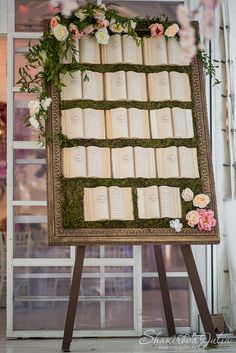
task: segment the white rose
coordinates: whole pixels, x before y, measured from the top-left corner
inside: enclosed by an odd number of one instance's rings
[[[33,116],[29,118],[29,121],[33,128],[34,127],[35,129],[39,129],[40,125],[38,120],[37,120],[35,116]]]
[[[41,105],[44,110],[47,110],[50,105],[52,101],[53,100],[49,97],[47,98],[45,98],[42,102],[41,100]]]
[[[124,28],[119,22],[118,24],[114,18],[112,18],[110,22],[109,28],[112,32],[116,33],[120,33],[123,32]]]
[[[39,100],[32,100],[28,103],[28,107],[30,111],[30,116],[33,116],[39,112],[40,108],[40,104]]]
[[[194,196],[193,191],[189,188],[187,188],[183,190],[181,195],[184,201],[189,202],[187,201],[192,201]]]
[[[175,229],[176,232],[180,232],[182,230],[183,226],[183,225],[180,221],[179,219],[173,219],[175,220],[171,220],[169,223],[171,228]]]
[[[82,9],[78,9],[78,10],[74,12],[74,15],[82,21],[85,20],[85,19],[87,16],[86,12]]]
[[[69,33],[66,27],[60,24],[56,25],[52,30],[52,32],[55,37],[58,41],[62,41],[66,40],[67,36],[68,38]]]
[[[98,44],[102,44],[104,45],[108,44],[109,39],[109,35],[107,29],[105,28],[101,29],[98,29],[96,33],[95,34],[96,39]]]

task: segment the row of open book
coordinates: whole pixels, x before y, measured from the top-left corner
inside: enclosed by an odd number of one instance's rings
[[[199,173],[197,155],[197,149],[193,148],[179,147],[173,146],[165,148],[154,148],[132,147],[130,146],[119,148],[98,147],[92,146],[87,147],[81,146],[76,147],[62,148],[62,171],[65,178],[83,177],[94,178],[171,178],[199,178]]]
[[[75,46],[78,51],[76,55],[76,60],[81,63],[104,64],[126,63],[133,64],[156,65],[188,65],[181,50],[179,41],[174,38],[170,38],[168,39],[164,36],[152,38],[142,38],[141,45],[137,46],[132,37],[125,35],[116,34],[111,36],[110,36],[108,45],[101,45],[97,44],[96,39],[86,36],[76,41],[75,42]],[[71,63],[71,56],[70,52],[63,61],[65,63]]]
[[[81,73],[81,71],[76,71],[72,73],[68,72],[60,75],[61,82],[66,86],[62,86],[61,97],[62,100],[95,100],[101,101],[105,100],[110,101],[118,101],[122,100],[137,101],[167,101],[171,100],[180,101],[191,101],[191,91],[189,78],[188,74],[174,71],[169,72],[163,71],[156,73],[148,73],[129,71],[127,72],[123,71],[100,73],[98,72],[88,71]]]
[[[134,212],[132,192],[132,187],[122,187],[114,186],[110,187],[100,186],[95,188],[84,188],[84,221],[91,221],[114,220],[134,220]],[[181,200],[180,195],[180,189],[177,187],[159,186],[153,185],[153,186],[141,188],[137,188],[138,218],[143,219],[174,218],[181,218],[182,216]]]
[[[61,119],[62,133],[70,139],[76,138],[95,139],[116,139],[120,138],[141,139],[151,138],[155,139],[176,138],[192,138],[194,135],[193,127],[192,110],[175,107],[173,108],[165,108],[148,111],[134,108],[117,108],[105,111],[87,108],[88,109],[75,108],[61,111]]]

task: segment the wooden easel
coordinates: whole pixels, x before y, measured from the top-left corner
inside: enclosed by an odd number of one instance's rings
[[[190,245],[180,245],[185,264],[196,302],[202,322],[207,338],[215,341],[216,343],[216,334],[207,304],[197,269]],[[70,352],[70,345],[72,340],[77,304],[79,293],[82,272],[86,246],[78,246],[77,249],[72,281],[69,301],[62,346],[62,352]],[[161,292],[168,333],[169,336],[174,336],[176,333],[169,292],[161,245],[154,245],[154,249]]]

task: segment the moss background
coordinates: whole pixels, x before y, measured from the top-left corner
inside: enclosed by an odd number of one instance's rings
[[[105,227],[116,228],[165,228],[169,227],[169,218],[143,220],[138,218],[137,199],[137,193],[136,188],[154,185],[160,186],[162,185],[180,187],[181,192],[184,188],[189,187],[193,190],[194,194],[202,192],[202,185],[201,178],[191,179],[163,179],[159,178],[151,179],[136,178],[116,179],[90,178],[76,178],[70,179],[61,177],[61,199],[63,223],[64,228],[101,228]],[[134,210],[134,221],[102,221],[84,222],[83,209],[83,187],[114,186],[132,187]],[[190,139],[117,139],[112,140],[84,139],[74,139],[70,140],[66,136],[61,134],[58,136],[61,147],[84,146],[94,145],[100,147],[107,147],[114,148],[127,146],[158,147],[181,146],[198,148],[198,136],[196,126],[196,118],[193,111],[194,138]],[[157,102],[117,101],[110,101],[74,100],[72,101],[61,101],[60,105],[61,109],[69,109],[77,107],[84,108],[89,108],[105,110],[121,107],[129,108],[131,107],[148,110],[169,107],[178,107],[188,109],[193,109],[193,102],[185,102],[169,101]],[[171,71],[185,72],[189,75],[191,84],[191,66],[152,66],[121,64],[107,65],[100,64],[94,65],[75,64],[77,65],[64,65],[64,71],[88,70],[100,72],[113,72],[121,70],[128,71],[144,72],[148,73],[152,72]],[[192,202],[184,202],[181,198],[182,206],[182,223],[186,226],[185,216],[187,212],[193,209]]]

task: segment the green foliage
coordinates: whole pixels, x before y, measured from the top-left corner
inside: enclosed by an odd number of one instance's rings
[[[198,53],[198,55],[203,64],[203,66],[207,75],[214,79],[213,86],[220,84],[221,82],[216,76],[216,69],[219,67],[213,63],[217,63],[220,61],[211,58],[211,57],[208,53],[203,50],[199,50]]]

